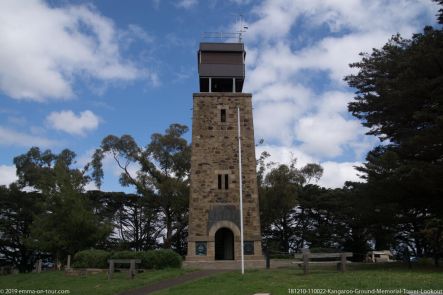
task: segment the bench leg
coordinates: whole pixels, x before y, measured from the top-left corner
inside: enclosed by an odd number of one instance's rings
[[[114,270],[114,262],[112,261],[110,262],[109,263],[109,267],[108,276],[108,280],[112,279],[112,277]]]
[[[309,253],[303,253],[303,267],[304,275],[307,275],[309,272]]]
[[[346,270],[346,262],[347,264],[346,256],[343,252],[341,255],[340,267],[341,265],[340,270],[343,272],[347,271]]]
[[[135,274],[135,260],[131,260],[130,263],[129,276],[132,280],[134,278]]]

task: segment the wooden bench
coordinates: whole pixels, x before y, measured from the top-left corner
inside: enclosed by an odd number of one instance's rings
[[[128,264],[130,265],[129,270],[129,276],[132,280],[135,275],[136,267],[137,262],[138,263],[142,263],[140,259],[112,259],[108,260],[109,265],[108,278],[108,279],[112,279],[112,276],[115,270],[115,264]]]
[[[352,257],[353,253],[349,252],[335,253],[314,253],[306,252],[302,253],[294,254],[294,258],[299,261],[292,262],[298,265],[303,267],[304,274],[309,274],[309,265],[312,264],[317,264],[315,265],[321,264],[325,265],[326,264],[336,264],[339,271],[345,272],[346,270],[347,258]],[[320,261],[310,261],[313,259],[323,259]],[[326,258],[328,260],[322,260]]]

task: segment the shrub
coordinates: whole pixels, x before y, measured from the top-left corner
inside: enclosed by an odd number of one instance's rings
[[[107,261],[110,257],[110,253],[106,251],[102,250],[97,250],[91,249],[93,250],[84,250],[76,253],[73,258],[73,267],[80,268],[108,268],[108,261]]]
[[[141,261],[140,268],[149,269],[178,268],[180,268],[182,263],[182,257],[172,250],[162,249],[161,250],[139,251],[119,251],[111,253],[101,250],[87,250],[79,252],[74,256],[74,262],[72,266],[82,268],[108,268],[108,259],[140,259]],[[130,264],[123,264],[116,266],[119,268],[128,268]]]
[[[182,260],[181,256],[172,250],[166,249],[161,249],[159,250],[155,250],[147,252],[145,257],[147,266],[152,266],[150,267],[156,269],[169,268],[180,268],[182,264]]]
[[[132,251],[116,251],[111,254],[111,258],[114,259],[143,259],[144,253],[146,252]]]

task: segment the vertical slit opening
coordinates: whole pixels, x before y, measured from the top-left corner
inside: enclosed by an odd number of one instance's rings
[[[226,109],[221,109],[220,116],[221,122],[226,122]]]
[[[223,175],[225,176],[225,189],[227,190],[229,187],[229,178],[228,174]]]

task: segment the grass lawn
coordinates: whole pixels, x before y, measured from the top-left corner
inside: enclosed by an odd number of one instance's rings
[[[8,294],[7,291],[1,291],[3,289],[34,290],[70,290],[70,294],[90,294],[105,295],[116,294],[124,290],[145,286],[158,281],[178,276],[187,272],[186,270],[174,269],[167,269],[163,270],[149,271],[137,274],[133,280],[128,279],[127,272],[115,273],[112,280],[108,280],[106,272],[94,275],[82,276],[75,277],[65,276],[63,272],[57,271],[50,271],[39,273],[18,274],[14,275],[0,276],[0,290],[0,294]],[[9,294],[20,294],[12,290]],[[31,293],[22,293],[25,294],[33,294]]]
[[[314,267],[309,275],[304,276],[301,269],[295,267],[290,269],[256,270],[247,271],[244,276],[237,272],[227,272],[155,293],[158,295],[172,294],[189,295],[202,295],[210,294],[219,295],[252,294],[262,292],[268,292],[274,295],[279,294],[339,294],[336,290],[367,290],[378,289],[439,290],[443,290],[443,268],[438,269],[428,266],[415,266],[410,270],[403,265],[388,264],[382,265],[353,265],[348,266],[348,272],[342,273],[335,271],[335,267]],[[145,286],[158,281],[178,276],[185,273],[185,270],[167,269],[168,270],[150,271],[136,275],[134,280],[129,280],[126,273],[116,273],[114,278],[109,282],[105,273],[101,274],[78,277],[70,277],[64,276],[63,272],[48,272],[0,276],[0,295],[2,289],[37,290],[70,290],[70,294],[116,294],[124,290]],[[12,291],[8,294],[20,294]],[[382,294],[378,291],[370,294]],[[402,294],[398,292],[390,294]],[[361,292],[360,294],[369,294]]]
[[[443,290],[443,268],[438,269],[431,267],[423,267],[415,266],[411,271],[402,265],[357,265],[349,267],[349,271],[344,273],[336,272],[334,268],[325,267],[313,269],[310,275],[304,276],[299,268],[247,271],[243,277],[239,272],[231,272],[189,283],[156,293],[156,295],[174,294],[187,295],[219,294],[220,295],[251,294],[262,292],[268,292],[273,295],[280,294],[338,294],[331,290],[380,289],[424,289]],[[380,291],[371,294],[382,294]],[[317,291],[308,289],[321,289]],[[288,289],[298,289],[291,291]],[[402,294],[398,292],[392,294]],[[349,294],[358,294],[354,292]]]

